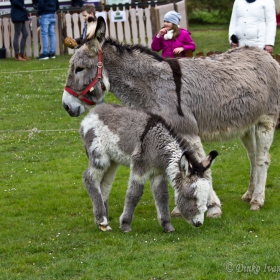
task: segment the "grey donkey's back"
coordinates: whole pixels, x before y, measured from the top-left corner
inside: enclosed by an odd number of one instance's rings
[[[256,47],[244,47],[233,49],[221,54],[208,57],[184,60],[179,60],[182,73],[189,73],[186,75],[182,75],[182,91],[181,95],[183,112],[185,112],[184,108],[190,108],[195,117],[199,135],[203,141],[208,141],[229,139],[242,136],[254,124],[258,125],[263,123],[263,116],[269,115],[275,123],[280,113],[280,67],[276,60],[272,59],[270,54]]]
[[[124,210],[120,220],[122,231],[131,231],[130,225],[135,208],[142,195],[145,181],[150,178],[157,209],[159,221],[165,232],[174,231],[170,221],[168,202],[168,192],[166,180],[169,180],[175,191],[175,201],[185,219],[196,226],[200,226],[204,220],[204,213],[207,209],[206,205],[210,194],[210,184],[203,178],[205,170],[209,168],[213,160],[217,155],[216,151],[211,152],[205,160],[201,162],[197,161],[195,153],[185,139],[181,139],[165,122],[161,117],[139,110],[111,104],[101,104],[91,110],[81,123],[81,134],[89,160],[89,166],[84,173],[84,183],[92,200],[95,219],[98,227],[105,231],[110,229],[108,218],[108,198],[118,165],[126,165],[131,167],[131,172]]]

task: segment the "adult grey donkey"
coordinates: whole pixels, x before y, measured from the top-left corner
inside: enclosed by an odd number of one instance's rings
[[[106,27],[104,19],[99,18],[88,34],[88,41],[71,57],[70,68],[62,100],[65,110],[72,116],[78,116],[93,104],[103,97],[105,88],[113,92],[115,96],[125,104],[134,107],[139,107],[161,115],[179,134],[186,135],[201,159],[205,157],[201,141],[208,141],[230,139],[239,137],[246,148],[251,166],[250,184],[247,191],[241,199],[251,204],[251,210],[258,210],[264,203],[267,172],[270,163],[269,156],[269,150],[273,139],[276,122],[279,115],[279,109],[280,69],[278,63],[266,52],[256,47],[243,47],[230,50],[222,54],[205,58],[179,59],[165,59],[145,47],[138,45],[123,45],[110,38],[104,38]],[[216,217],[221,215],[221,203],[213,190],[207,204],[208,210],[207,216]],[[207,176],[211,184],[211,173],[207,171]]]
[[[175,229],[171,226],[168,202],[168,193],[167,180],[169,180],[175,192],[175,202],[184,218],[190,223],[197,227],[203,224],[206,207],[211,188],[208,180],[204,179],[204,173],[210,166],[217,155],[217,151],[211,151],[207,157],[201,162],[197,160],[195,152],[187,141],[176,134],[170,126],[159,116],[145,112],[139,109],[110,104],[101,104],[91,110],[81,123],[80,131],[89,161],[89,165],[83,176],[85,185],[92,202],[96,225],[103,231],[111,230],[108,217],[108,198],[117,169],[118,165],[130,166],[131,171],[124,209],[120,219],[121,229],[125,232],[131,231],[131,224],[134,210],[142,195],[145,182],[150,179],[157,211],[158,221],[165,232],[171,232]]]

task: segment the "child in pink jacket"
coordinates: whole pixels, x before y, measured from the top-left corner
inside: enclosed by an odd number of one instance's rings
[[[184,57],[187,50],[195,51],[196,46],[190,35],[191,33],[187,30],[178,26],[179,22],[181,18],[181,15],[175,11],[168,11],[164,16],[164,25],[154,37],[151,45],[151,49],[158,52],[162,50],[162,57],[171,57],[173,58],[178,55]]]

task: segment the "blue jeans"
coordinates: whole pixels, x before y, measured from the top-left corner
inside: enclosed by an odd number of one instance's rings
[[[54,28],[56,23],[56,19],[55,14],[45,14],[41,16],[40,21],[41,34],[42,38],[43,49],[42,54],[47,55],[48,55],[48,53],[54,54],[55,52],[55,45],[56,43],[55,32]],[[50,48],[48,52],[49,43],[48,39],[50,38]]]

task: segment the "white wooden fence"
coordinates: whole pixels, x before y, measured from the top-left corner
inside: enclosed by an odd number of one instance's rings
[[[187,27],[186,25],[187,21],[185,13],[185,1],[181,1],[174,4],[169,4],[156,7],[125,10],[126,16],[126,22],[113,22],[110,20],[112,11],[105,12],[97,12],[96,15],[104,17],[107,26],[106,31],[106,36],[110,36],[117,39],[121,42],[132,43],[136,44],[139,43],[150,47],[152,41],[154,29],[163,23],[162,14],[170,10],[174,9],[180,12],[183,18],[180,24],[183,27]],[[81,14],[76,13],[72,14],[68,13],[56,13],[57,22],[55,27],[56,43],[56,55],[71,54],[75,51],[64,46],[63,40],[66,35],[77,39],[82,33],[84,20]],[[29,57],[36,57],[40,55],[41,38],[38,26],[38,18],[35,16],[31,16],[29,21],[26,22],[27,28],[29,35],[26,44],[26,55]],[[14,34],[14,26],[9,16],[0,19],[0,48],[6,48],[6,58],[14,57],[13,43],[12,45]]]

